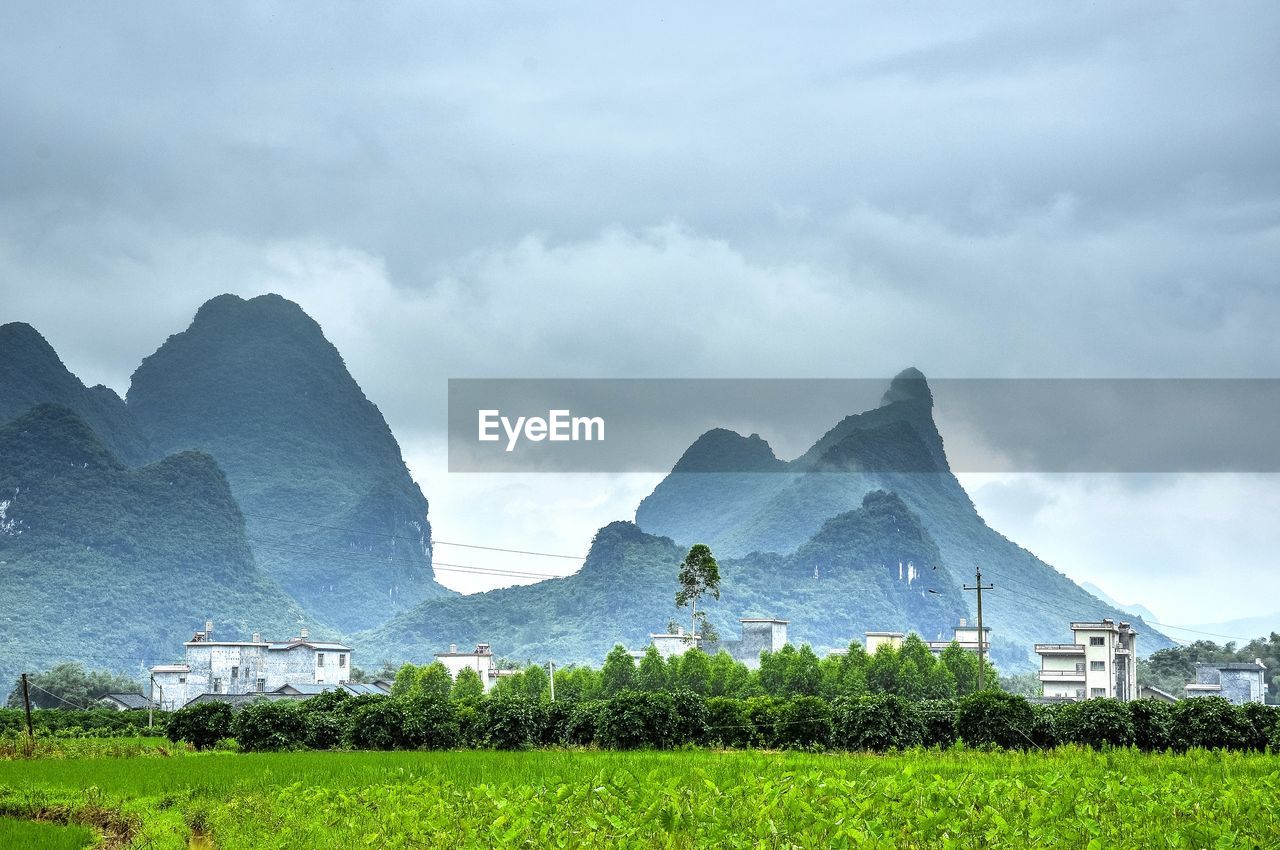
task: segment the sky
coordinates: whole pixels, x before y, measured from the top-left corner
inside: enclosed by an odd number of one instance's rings
[[[80,378],[125,392],[133,368],[216,294],[281,292],[316,317],[391,426],[428,500],[437,538],[581,555],[599,525],[630,516],[658,475],[450,475],[443,434],[447,379],[483,377],[888,377],[913,364],[932,378],[1081,377],[1278,377],[1280,311],[1280,8],[1273,3],[1064,4],[668,3],[621,4],[427,3],[5,4],[0,13],[0,320],[35,324]],[[965,474],[963,481],[990,523],[1066,572],[1180,625],[1219,621],[1280,610],[1277,475],[1131,475]],[[563,573],[572,561],[523,559],[520,566]],[[456,551],[457,563],[509,566]]]

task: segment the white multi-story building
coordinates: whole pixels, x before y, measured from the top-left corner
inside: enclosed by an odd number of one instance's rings
[[[204,631],[198,632],[184,644],[185,658],[183,664],[159,665],[151,668],[151,681],[156,704],[166,709],[177,709],[202,694],[242,694],[271,692],[287,684],[300,685],[326,684],[341,685],[350,681],[352,649],[340,643],[311,640],[306,629],[302,629],[299,636],[285,641],[266,641],[256,632],[249,641],[214,641],[212,622],[206,622]]]
[[[969,624],[966,619],[962,618],[954,629],[952,641],[930,641],[926,644],[935,656],[940,656],[942,652],[948,648],[953,641],[959,644],[961,648],[976,653],[980,651],[989,658],[991,626],[984,626],[981,631],[984,636],[980,647],[979,642],[979,629],[976,624]]]
[[[448,652],[434,654],[435,659],[444,665],[455,680],[462,669],[470,668],[475,670],[481,679],[485,692],[489,691],[501,675],[507,675],[517,671],[500,671],[495,667],[493,654],[488,643],[477,643],[473,652],[459,652],[456,644],[451,644]]]
[[[1137,698],[1136,669],[1137,665],[1136,640],[1138,633],[1127,623],[1104,619],[1099,622],[1071,622],[1074,642],[1069,644],[1037,644],[1034,651],[1041,656],[1040,680],[1044,697],[1078,699],[1104,697],[1131,700]]]

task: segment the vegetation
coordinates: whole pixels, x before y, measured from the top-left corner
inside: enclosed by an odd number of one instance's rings
[[[678,577],[680,588],[675,597],[676,608],[690,607],[690,636],[700,635],[703,640],[714,641],[718,639],[718,635],[709,621],[705,612],[699,612],[698,603],[705,594],[718,600],[720,596],[720,576],[718,564],[709,547],[700,543],[692,546],[679,566]]]
[[[88,710],[32,709],[32,726],[39,737],[75,738],[113,736],[143,736],[154,734],[149,728],[149,722],[154,722],[157,729],[163,729],[168,713],[159,710],[149,713],[145,711],[119,711],[107,708],[98,708]],[[0,708],[0,733],[26,731],[25,713],[21,708]]]
[[[1273,805],[1280,789],[1273,756],[1202,753],[1150,755],[1124,750],[1101,753],[1069,748],[1050,752],[911,751],[877,757],[761,753],[633,752],[266,753],[261,755],[0,763],[0,811],[26,819],[57,811],[64,820],[113,831],[119,846],[172,850],[205,844],[225,849],[372,846],[391,848],[665,847],[929,848],[1063,846],[1086,848],[1121,846],[1186,848],[1271,846],[1279,827]]]
[[[1280,633],[1272,632],[1268,637],[1255,639],[1241,646],[1232,641],[1222,645],[1204,639],[1187,645],[1160,650],[1139,661],[1138,672],[1139,684],[1151,685],[1178,696],[1182,694],[1184,684],[1195,680],[1195,666],[1197,662],[1249,662],[1260,659],[1266,667],[1264,679],[1267,686],[1266,701],[1272,704],[1280,703],[1280,692],[1275,674],[1280,667]]]
[[[88,671],[78,662],[66,662],[57,665],[42,673],[38,673],[28,677],[28,694],[32,706],[40,708],[59,708],[88,709],[108,693],[141,694],[142,690],[137,681],[129,677],[102,671]],[[8,706],[20,706],[24,703],[20,680],[10,693],[7,702]]]

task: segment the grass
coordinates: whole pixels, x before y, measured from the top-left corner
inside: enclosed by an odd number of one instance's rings
[[[456,847],[830,847],[939,848],[1056,846],[1277,847],[1280,764],[1273,755],[1193,752],[1185,755],[1153,755],[1124,750],[1101,752],[1068,748],[1039,753],[991,753],[966,750],[911,752],[888,755],[684,751],[619,753],[594,751],[203,754],[0,761],[0,814],[59,813],[114,830],[118,840],[139,847],[187,847],[193,833],[220,850],[303,847],[451,848]]]
[[[79,850],[90,845],[96,838],[92,830],[79,826],[66,826],[0,817],[0,847],[9,848],[40,848],[40,850]]]

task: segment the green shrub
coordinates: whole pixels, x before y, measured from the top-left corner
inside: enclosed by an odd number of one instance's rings
[[[356,708],[352,715],[347,744],[356,749],[373,750],[390,750],[402,745],[405,721],[401,703],[397,700],[389,697],[377,697]]]
[[[451,749],[459,745],[461,738],[454,704],[445,696],[423,689],[413,689],[407,697],[399,698],[404,722],[401,745],[409,748],[431,750]]]
[[[1033,744],[1038,747],[1047,749],[1057,746],[1063,742],[1059,732],[1059,720],[1064,704],[1031,704],[1032,714],[1032,722],[1029,732]]]
[[[1280,725],[1280,709],[1260,703],[1247,703],[1236,710],[1244,730],[1244,748],[1261,752],[1267,748]]]
[[[317,711],[303,711],[304,729],[303,744],[307,749],[327,750],[340,748],[348,736],[349,725],[342,718],[332,713]]]
[[[459,745],[468,748],[479,748],[487,745],[487,715],[483,700],[468,700],[466,701],[455,701],[455,714],[458,726],[459,740]]]
[[[754,730],[745,709],[743,700],[726,697],[712,697],[707,700],[708,743],[713,746],[743,748],[751,746]]]
[[[960,700],[957,713],[957,735],[969,746],[993,745],[1008,749],[1020,749],[1030,747],[1033,743],[1030,733],[1033,725],[1034,717],[1030,704],[1024,697],[1000,691],[982,691],[965,697]]]
[[[832,732],[832,708],[826,700],[816,696],[798,696],[790,699],[781,706],[777,738],[782,746],[795,749],[824,749],[829,746]]]
[[[1134,732],[1134,744],[1142,750],[1150,752],[1162,751],[1171,747],[1171,737],[1173,710],[1173,704],[1153,699],[1142,699],[1129,702],[1128,707]]]
[[[1243,718],[1229,701],[1222,697],[1212,696],[1180,700],[1172,707],[1170,742],[1172,748],[1182,751],[1195,747],[1207,749],[1244,749],[1249,735]]]
[[[835,747],[857,751],[883,751],[921,746],[924,742],[925,730],[919,704],[891,694],[881,694],[872,696],[839,698],[834,707],[832,743]]]
[[[921,702],[919,707],[924,728],[923,746],[947,748],[953,745],[957,740],[956,723],[957,701],[953,699],[938,699]]]
[[[707,714],[706,698],[692,690],[680,688],[671,693],[676,718],[673,743],[678,745],[683,744],[706,745],[709,733]]]
[[[1059,738],[1062,743],[1072,743],[1097,749],[1132,746],[1135,742],[1135,732],[1131,713],[1124,702],[1107,698],[1094,698],[1085,701],[1063,705],[1059,708],[1057,728]]]
[[[231,736],[232,711],[229,704],[220,702],[206,702],[185,707],[172,713],[167,724],[166,734],[171,741],[185,741],[199,750],[212,748],[220,740]]]
[[[607,702],[595,700],[579,702],[575,704],[566,727],[566,743],[576,746],[589,746],[596,743],[598,720]]]
[[[676,740],[678,725],[674,700],[670,693],[623,690],[608,700],[600,712],[596,738],[600,745],[614,749],[669,748]]]
[[[765,748],[778,748],[782,746],[779,734],[781,727],[783,701],[773,696],[757,696],[746,699],[744,709],[748,719],[752,726],[752,745]]]
[[[487,743],[494,748],[506,750],[529,749],[537,745],[544,725],[545,709],[540,700],[518,693],[492,695],[485,703]]]
[[[576,702],[572,700],[561,699],[547,704],[544,716],[544,723],[538,740],[541,744],[547,746],[563,746],[569,743],[569,727],[573,714],[576,709]]]
[[[257,699],[242,707],[233,717],[231,730],[241,750],[247,752],[263,752],[289,750],[304,746],[306,739],[306,723],[303,710],[299,703],[291,699],[274,700]]]

